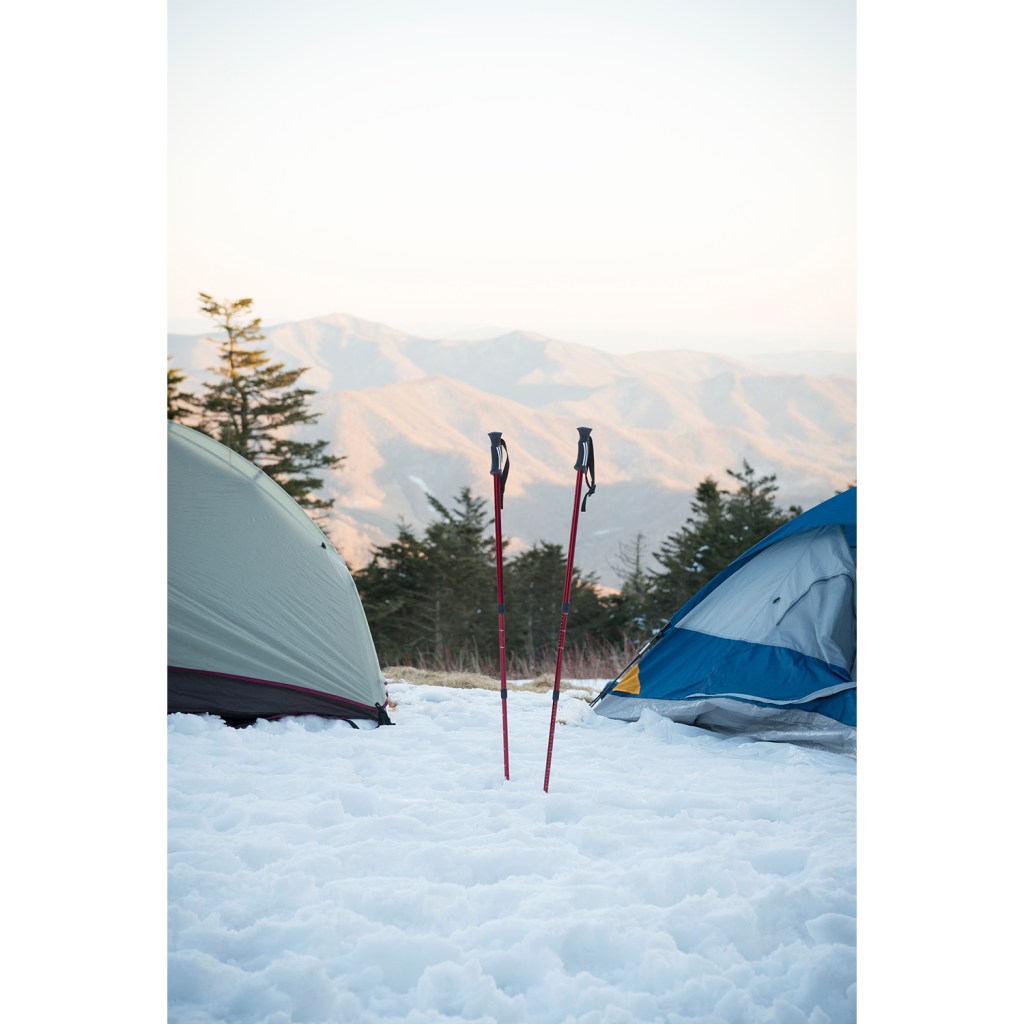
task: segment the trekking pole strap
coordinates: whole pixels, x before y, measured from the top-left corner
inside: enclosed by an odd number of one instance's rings
[[[577,458],[574,468],[579,472],[584,473],[588,489],[583,499],[580,511],[585,513],[587,500],[596,490],[594,450],[593,441],[591,434],[593,428],[585,427],[577,427],[579,435]]]
[[[499,507],[503,509],[503,498],[510,465],[507,446],[500,432],[489,432],[488,436],[491,443],[491,462],[490,475],[499,477]],[[501,454],[503,449],[505,454],[503,468]]]

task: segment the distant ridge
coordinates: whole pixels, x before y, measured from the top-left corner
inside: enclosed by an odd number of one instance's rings
[[[502,430],[513,459],[502,526],[513,553],[540,539],[565,545],[571,508],[577,425],[593,427],[598,489],[581,524],[577,542],[577,565],[610,587],[618,586],[617,551],[643,532],[649,553],[685,522],[695,486],[709,474],[728,487],[727,469],[740,469],[745,458],[760,474],[777,473],[780,503],[810,506],[856,480],[856,388],[853,358],[833,353],[796,353],[738,359],[687,350],[617,355],[523,330],[476,340],[430,339],[342,313],[265,327],[267,353],[288,365],[310,367],[302,382],[315,390],[323,418],[306,433],[329,439],[331,452],[347,457],[342,471],[331,475],[327,492],[337,500],[329,532],[353,568],[368,562],[373,546],[394,539],[400,517],[418,531],[434,518],[427,492],[447,503],[464,485],[483,498],[490,498],[488,431]],[[208,335],[171,334],[168,353],[195,390],[217,359]]]

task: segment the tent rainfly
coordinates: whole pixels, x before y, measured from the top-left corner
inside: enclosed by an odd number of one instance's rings
[[[349,570],[331,543],[288,493],[248,460],[203,434],[168,420],[168,712],[216,714],[235,725],[263,718],[308,714],[349,720],[356,728],[387,724],[385,685],[363,608]]]
[[[791,520],[740,556],[683,605],[629,667],[608,684],[593,704],[596,712],[610,718],[634,721],[645,708],[681,723],[768,740],[802,743],[856,756],[856,488],[850,488]]]

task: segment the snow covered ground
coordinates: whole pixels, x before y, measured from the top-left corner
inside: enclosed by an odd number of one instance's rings
[[[548,794],[542,788],[551,702],[548,693],[511,692],[509,703],[511,780],[503,778],[499,696],[492,691],[399,683],[390,685],[395,727],[366,731],[318,719],[290,719],[233,731],[215,718],[175,715],[168,718],[168,1019],[175,1024],[219,1022],[547,1022],[589,1024],[696,1022],[852,1024],[856,1015],[856,763],[837,754],[724,737],[650,716],[633,725],[601,719],[564,683]]]

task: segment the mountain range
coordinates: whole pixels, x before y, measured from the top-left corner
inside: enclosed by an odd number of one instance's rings
[[[418,533],[437,516],[426,498],[430,494],[448,506],[463,486],[492,504],[488,432],[501,431],[509,450],[510,470],[501,520],[509,557],[540,539],[567,546],[574,492],[578,425],[593,428],[597,490],[580,519],[575,564],[612,589],[620,584],[625,555],[641,533],[649,565],[662,540],[686,521],[696,485],[709,475],[731,490],[727,469],[740,470],[745,459],[760,475],[776,474],[779,504],[810,507],[856,480],[856,358],[851,354],[804,352],[737,359],[692,350],[614,354],[522,330],[477,340],[426,338],[341,313],[264,328],[266,354],[289,367],[307,367],[300,384],[316,390],[312,405],[322,418],[304,429],[304,437],[329,440],[328,451],[346,457],[340,472],[329,473],[325,493],[336,501],[326,530],[353,569],[368,563],[374,546],[394,540],[401,519]],[[168,335],[170,364],[187,374],[187,389],[198,393],[217,360],[216,331],[208,335]]]

